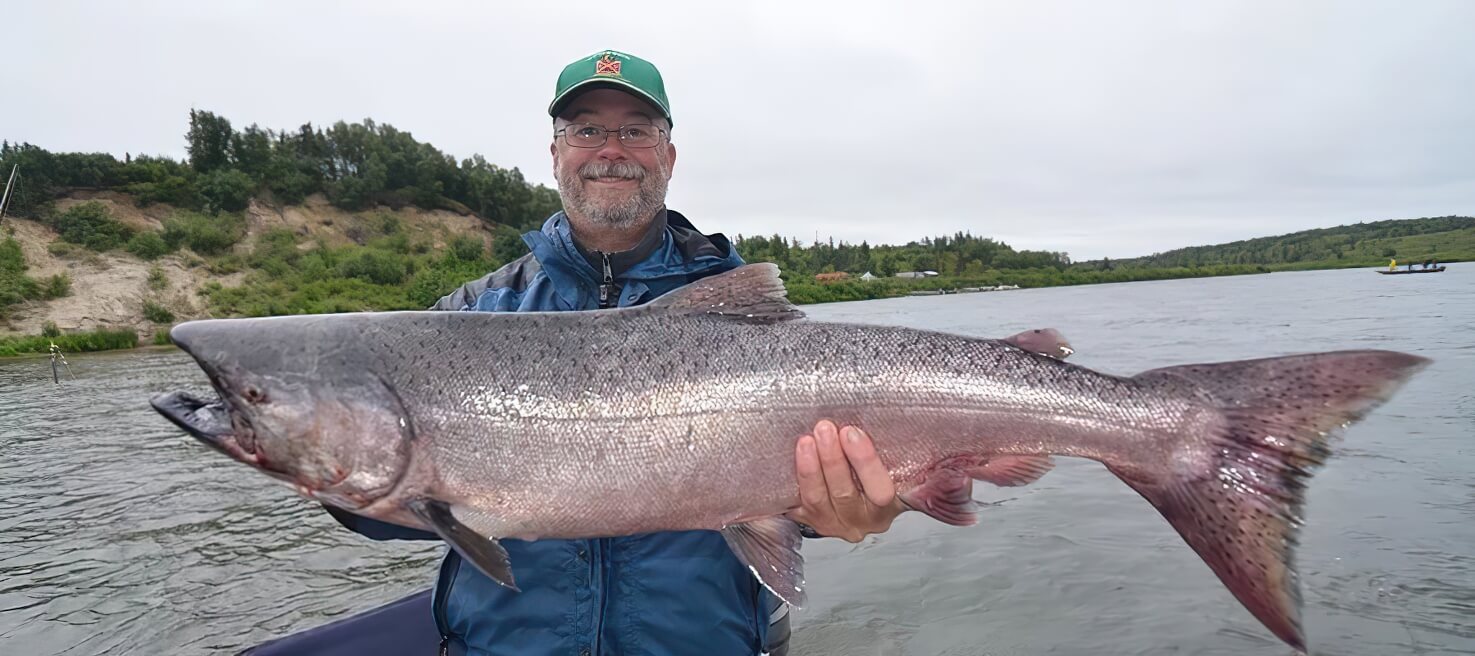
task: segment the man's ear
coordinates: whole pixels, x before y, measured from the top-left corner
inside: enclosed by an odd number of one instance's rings
[[[668,169],[667,174],[669,178],[674,175],[674,171],[677,155],[676,147],[668,141],[665,145],[668,152]]]

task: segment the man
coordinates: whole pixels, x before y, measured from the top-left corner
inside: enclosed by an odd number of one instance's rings
[[[603,51],[568,65],[559,77],[549,113],[553,120],[552,161],[565,209],[549,218],[540,230],[523,235],[531,253],[443,297],[432,309],[454,311],[565,311],[625,307],[645,303],[690,282],[737,267],[744,262],[723,235],[700,233],[686,217],[665,207],[666,190],[676,162],[670,107],[659,71],[647,61],[617,51]],[[509,554],[521,593],[501,587],[450,551],[443,563],[433,599],[433,612],[445,651],[479,656],[729,654],[785,653],[788,639],[787,611],[736,557],[716,531],[688,531],[586,540],[500,541]],[[857,429],[820,422],[812,435],[796,436],[795,462],[803,505],[790,513],[810,537],[831,536],[853,541],[887,529],[903,508],[868,436]],[[335,512],[348,527],[378,539],[435,536]],[[487,358],[486,366],[497,366],[493,358],[468,344],[467,357]]]

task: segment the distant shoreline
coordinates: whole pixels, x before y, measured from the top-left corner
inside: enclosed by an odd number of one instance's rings
[[[818,300],[794,301],[800,306],[906,297],[912,292],[946,290],[946,295],[957,293],[1005,293],[1015,290],[964,292],[963,289],[991,286],[982,279],[939,277],[919,279],[878,279],[870,281],[848,280],[828,284],[800,281],[789,285],[791,299],[797,291],[800,295],[817,295],[826,297]],[[72,349],[62,346],[63,353],[70,355],[98,352],[164,350],[173,348],[172,344],[164,342],[126,344],[126,340],[86,339],[93,335],[123,332],[118,330],[99,329],[62,334],[56,337],[28,336],[0,338],[0,359],[44,358],[48,356],[45,343],[38,350],[8,351],[19,342],[56,341],[64,342],[79,340],[84,348]],[[1265,266],[1258,264],[1257,269],[1209,274],[1189,269],[1187,275],[1164,275],[1174,270],[1141,269],[1144,277],[1121,280],[1103,280],[1070,282],[1062,281],[1051,284],[1020,285],[1017,289],[1036,289],[1056,287],[1222,277],[1292,272],[1356,269],[1364,269],[1371,273],[1387,266],[1347,265],[1339,264],[1327,266],[1286,265]],[[1465,260],[1441,261],[1441,265],[1456,264]],[[167,334],[168,327],[160,327],[159,333]]]

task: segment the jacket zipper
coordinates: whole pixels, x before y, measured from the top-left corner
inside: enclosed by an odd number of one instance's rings
[[[610,307],[609,298],[614,286],[612,270],[608,253],[601,252],[603,271],[603,281],[600,286],[599,297],[599,308],[604,309]]]
[[[602,637],[604,614],[608,595],[607,582],[604,575],[606,555],[606,539],[599,538],[592,541],[591,548],[591,582],[597,582],[594,587],[597,593],[594,605],[595,618],[594,631],[591,647],[591,656],[602,656]]]
[[[433,617],[441,638],[438,652],[439,656],[447,656],[449,649],[449,645],[452,639],[447,618],[445,614],[450,592],[459,569],[460,561],[460,556],[453,551],[442,561],[440,579],[445,584],[437,587],[433,601]]]

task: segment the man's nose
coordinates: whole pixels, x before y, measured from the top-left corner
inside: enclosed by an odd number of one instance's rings
[[[597,149],[597,157],[603,160],[617,161],[629,159],[630,153],[620,140],[617,135],[607,135],[606,142]]]

